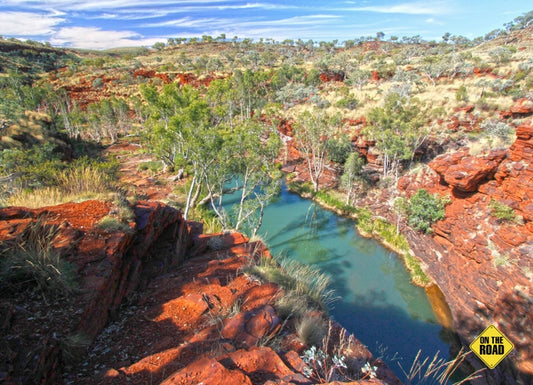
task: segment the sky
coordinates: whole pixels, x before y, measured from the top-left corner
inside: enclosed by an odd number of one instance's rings
[[[299,0],[291,1],[269,0],[248,1],[230,0],[95,0],[91,1],[73,0],[0,0],[0,36],[25,40],[29,39],[50,43],[55,46],[94,49],[103,49],[128,46],[150,46],[157,42],[166,42],[169,37],[200,37],[205,34],[214,37],[225,34],[227,38],[271,38],[277,41],[286,40],[343,41],[364,36],[376,36],[376,32],[383,32],[386,38],[420,35],[425,40],[441,40],[442,35],[447,32],[472,39],[502,27],[507,22],[533,9],[531,0],[438,0],[434,1],[384,0]]]

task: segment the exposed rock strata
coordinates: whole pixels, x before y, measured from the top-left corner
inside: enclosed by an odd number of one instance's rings
[[[438,283],[450,306],[456,328],[465,343],[469,344],[488,324],[495,324],[515,344],[515,351],[496,370],[488,372],[489,376],[482,381],[491,384],[513,384],[531,380],[533,375],[533,284],[533,126],[524,124],[518,128],[516,141],[508,151],[493,151],[483,156],[469,156],[467,150],[437,157],[422,174],[402,178],[398,185],[409,196],[420,188],[451,197],[451,204],[447,205],[445,219],[436,223],[431,237],[412,232],[407,233],[411,247],[417,256],[422,259],[426,271]],[[513,208],[522,221],[506,221],[496,218],[488,207],[492,199]],[[473,363],[483,366],[474,359]]]
[[[54,249],[74,267],[80,289],[67,298],[44,301],[39,293],[14,293],[4,292],[8,287],[2,287],[3,297],[0,302],[10,316],[10,321],[2,330],[0,344],[4,346],[0,371],[6,380],[16,383],[55,383],[55,379],[60,378],[66,350],[72,351],[69,341],[75,338],[87,344],[100,333],[110,318],[117,316],[121,303],[141,285],[148,275],[176,264],[182,260],[189,241],[189,232],[180,212],[158,202],[139,202],[134,208],[136,220],[130,223],[131,232],[106,232],[95,227],[96,223],[109,214],[113,207],[109,202],[87,201],[82,203],[72,203],[32,210],[15,207],[0,209],[0,245],[3,251],[23,242],[29,228],[39,220],[44,227],[59,226],[57,234],[53,239]],[[166,236],[174,241],[164,244],[171,249],[163,259],[150,253],[154,246],[162,247]],[[33,357],[29,362],[26,357]]]
[[[238,233],[202,235],[192,223],[186,223],[177,210],[158,202],[146,201],[134,205],[135,221],[129,224],[130,231],[108,233],[94,225],[115,210],[111,202],[87,201],[32,210],[14,207],[0,209],[0,239],[4,250],[23,240],[29,226],[41,219],[41,226],[58,226],[58,233],[53,239],[54,248],[75,267],[81,290],[66,298],[44,302],[38,292],[10,293],[1,300],[0,337],[0,381],[16,384],[50,384],[65,383],[88,384],[145,384],[150,383],[179,384],[312,384],[318,382],[303,375],[305,364],[300,357],[306,347],[297,337],[293,320],[282,320],[273,306],[275,299],[284,293],[276,284],[263,284],[242,274],[244,267],[260,255],[270,257],[269,253],[261,243],[249,243],[247,238]],[[400,384],[394,374],[379,360],[374,359],[366,348],[351,336],[350,350],[345,353],[356,371],[352,376],[360,381],[343,383],[362,384]],[[360,369],[367,362],[377,367],[377,379],[367,379]],[[342,328],[332,323],[329,349],[338,344]]]

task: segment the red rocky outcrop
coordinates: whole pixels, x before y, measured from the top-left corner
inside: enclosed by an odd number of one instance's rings
[[[450,154],[440,155],[428,165],[439,174],[442,182],[451,186],[458,192],[473,192],[477,190],[479,184],[492,178],[497,168],[505,157],[507,153],[503,150],[493,151],[484,157],[474,157],[468,156],[468,151],[460,151]]]
[[[533,114],[533,101],[529,99],[525,98],[520,98],[522,99],[517,100],[514,106],[507,111],[500,112],[500,116],[503,118],[516,118],[525,117]]]
[[[344,78],[344,74],[335,72],[324,72],[319,75],[320,80],[324,83],[331,82],[343,82]]]
[[[251,242],[240,233],[205,235],[193,231],[176,210],[157,202],[139,202],[133,208],[136,221],[129,224],[130,231],[105,232],[94,225],[106,216],[112,215],[117,210],[110,202],[88,201],[32,210],[14,207],[0,209],[0,239],[4,251],[27,236],[27,229],[38,220],[44,226],[60,226],[53,240],[54,249],[74,266],[81,290],[56,302],[45,302],[37,292],[11,293],[0,300],[0,344],[0,374],[6,383],[29,383],[52,384],[64,382],[82,384],[189,384],[202,382],[212,384],[312,384],[317,382],[302,375],[305,364],[300,357],[306,347],[297,337],[293,319],[282,321],[273,304],[284,291],[274,283],[263,284],[242,274],[253,259],[271,256],[263,244]],[[377,367],[377,379],[346,383],[375,384],[399,384],[394,374],[352,336],[348,357],[362,366],[367,362]],[[331,346],[339,345],[340,326],[331,324]],[[277,350],[264,345],[275,338]]]
[[[138,297],[133,310],[125,309],[122,317],[108,327],[96,340],[90,352],[88,361],[68,373],[67,378],[76,378],[81,384],[144,384],[148,383],[177,384],[258,384],[312,384],[318,381],[307,379],[302,373],[305,364],[300,357],[305,347],[295,334],[292,320],[282,322],[273,305],[277,297],[283,295],[283,290],[275,284],[263,284],[240,273],[251,261],[262,256],[269,258],[268,250],[260,243],[248,242],[247,238],[238,233],[199,235],[193,248],[194,256],[173,272],[156,278]],[[399,384],[398,380],[380,360],[375,360],[363,345],[353,338],[351,358],[377,366],[378,379],[371,382],[361,381],[361,384]],[[332,346],[336,343],[341,328],[336,325],[332,330]],[[276,351],[266,344],[274,338],[278,339]],[[96,367],[103,369],[98,375],[93,371]]]
[[[39,293],[7,293],[0,301],[1,305],[12,312],[10,324],[1,331],[0,342],[9,354],[2,357],[0,371],[13,383],[25,383],[30,378],[39,383],[53,383],[52,378],[61,378],[61,364],[68,360],[74,360],[69,352],[76,349],[69,341],[80,338],[87,345],[100,333],[110,318],[115,317],[122,302],[152,276],[181,261],[189,243],[188,228],[177,210],[156,202],[139,202],[133,207],[136,221],[129,224],[130,231],[125,232],[117,231],[107,232],[95,226],[103,217],[113,214],[114,206],[108,202],[86,201],[36,209],[11,207],[0,209],[0,248],[7,252],[17,244],[21,244],[36,226],[42,228],[59,227],[53,239],[53,247],[61,259],[67,260],[74,268],[79,288],[71,295],[58,301],[43,301]],[[150,254],[155,250],[162,250],[169,247],[163,259],[160,254]],[[36,357],[36,361],[27,362],[27,357]],[[173,239],[171,243],[164,241],[169,238]]]
[[[452,312],[454,325],[466,346],[489,324],[495,324],[515,345],[515,351],[494,370],[488,371],[480,384],[511,384],[526,383],[533,380],[533,318],[532,262],[533,248],[533,125],[524,124],[517,128],[517,140],[507,151],[495,151],[479,156],[471,156],[465,151],[440,156],[430,163],[431,168],[416,176],[403,177],[399,182],[399,186],[409,196],[422,187],[433,193],[451,196],[451,202],[446,208],[445,219],[436,223],[431,238],[412,231],[406,234],[412,249],[422,261],[425,270],[437,283],[443,292]],[[492,199],[512,207],[519,221],[506,221],[495,218],[489,205]],[[473,358],[470,363],[478,367],[484,366]]]
[[[148,78],[146,79],[158,78],[162,80],[164,84],[170,84],[172,81],[168,75],[163,73],[156,73],[155,70],[139,69],[135,71],[133,75],[136,80],[139,77]]]

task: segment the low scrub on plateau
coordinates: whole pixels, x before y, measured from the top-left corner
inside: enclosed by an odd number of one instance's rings
[[[408,221],[409,225],[419,231],[426,233],[430,233],[433,231],[431,227],[434,222],[444,219],[445,213],[445,206],[449,201],[440,197],[437,195],[431,195],[426,189],[419,189],[410,199],[407,207]]]

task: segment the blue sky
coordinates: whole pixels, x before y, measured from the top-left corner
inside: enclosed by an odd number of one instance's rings
[[[207,35],[215,37],[224,32],[228,38],[272,38],[279,41],[300,38],[304,40],[329,41],[336,39],[340,42],[362,36],[373,36],[380,31],[385,33],[385,39],[393,35],[398,37],[420,35],[427,40],[440,40],[445,32],[472,38],[480,36],[533,9],[531,0],[439,0],[435,1],[383,0],[301,0],[291,1],[269,0],[248,1],[226,0],[96,0],[92,1],[72,0],[0,0],[0,36],[46,41],[58,46],[97,49],[125,46],[148,46],[158,41],[166,42],[168,37],[189,37]]]

